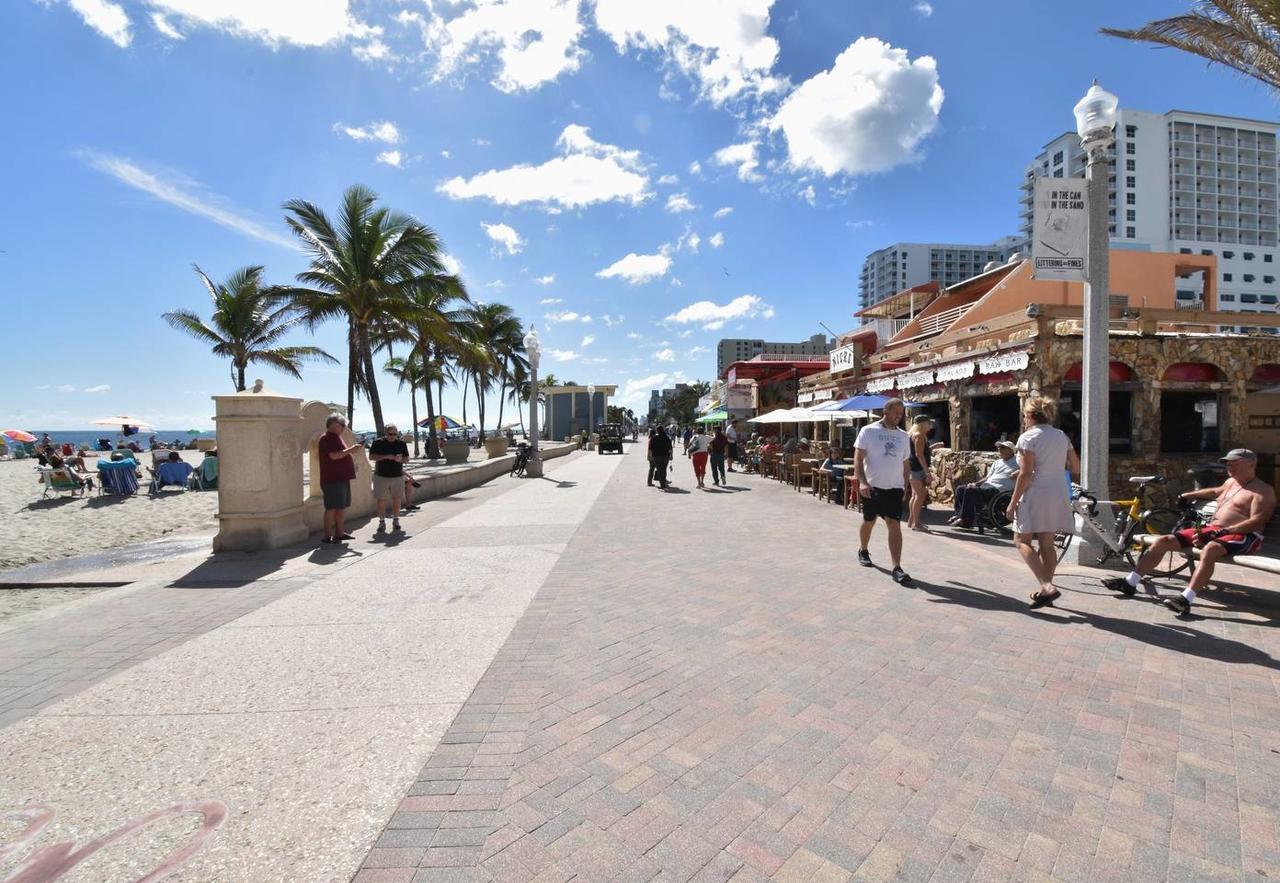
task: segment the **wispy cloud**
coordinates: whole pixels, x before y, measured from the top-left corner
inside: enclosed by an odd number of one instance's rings
[[[385,164],[397,168],[402,168],[404,159],[402,152],[398,150],[391,150],[379,153],[376,158],[377,163]]]
[[[229,207],[225,199],[209,191],[197,181],[172,171],[149,171],[130,159],[83,149],[79,154],[90,166],[156,198],[189,213],[202,217],[226,228],[250,237],[286,248],[297,250],[297,244],[285,235],[277,232]]]
[[[83,392],[92,394],[106,392],[111,389],[110,385],[105,384],[101,384],[85,388]]]
[[[131,42],[130,20],[122,6],[109,0],[69,0],[70,7],[81,16],[85,23],[121,48],[127,47]]]

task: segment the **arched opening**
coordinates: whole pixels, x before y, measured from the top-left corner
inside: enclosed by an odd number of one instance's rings
[[[1249,383],[1267,386],[1280,385],[1280,364],[1263,364],[1256,367],[1249,378]]]
[[[1178,362],[1168,366],[1161,379],[1166,386],[1161,392],[1160,411],[1161,453],[1183,453],[1216,452],[1220,447],[1219,417],[1223,396],[1220,390],[1206,388],[1210,384],[1222,383],[1223,375],[1218,366],[1205,362]]]
[[[1136,372],[1128,364],[1114,360],[1109,362],[1109,428],[1110,436],[1109,451],[1114,454],[1130,454],[1136,449],[1135,432],[1135,395],[1140,386]],[[1068,367],[1063,377],[1062,394],[1060,400],[1059,426],[1069,437],[1078,450],[1082,450],[1083,396],[1082,388],[1083,362],[1076,362]]]
[[[1178,362],[1168,366],[1160,379],[1165,382],[1182,383],[1205,383],[1220,382],[1223,377],[1218,367],[1210,363],[1202,362]]]

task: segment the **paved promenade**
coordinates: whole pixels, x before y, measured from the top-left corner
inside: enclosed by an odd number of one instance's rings
[[[64,877],[33,874],[19,880],[133,881],[168,860],[181,881],[343,881],[391,883],[461,880],[1275,880],[1280,877],[1280,586],[1267,576],[1225,573],[1271,592],[1207,594],[1196,619],[1178,620],[1148,596],[1118,601],[1081,570],[1067,570],[1058,609],[1027,613],[1030,578],[1007,544],[975,537],[909,535],[905,563],[918,585],[909,590],[853,563],[855,515],[760,478],[733,476],[729,490],[694,491],[689,461],[679,460],[672,493],[645,487],[643,454],[629,445],[626,458],[580,455],[552,464],[544,481],[499,482],[457,500],[428,503],[411,539],[390,548],[361,541],[338,563],[304,556],[230,590],[197,635],[151,655],[131,631],[138,658],[0,731],[0,806],[46,805],[58,815],[35,844],[61,839],[84,844],[152,811],[203,798],[227,807],[160,819],[144,833],[104,848]],[[0,659],[58,660],[60,647],[22,657],[0,633]],[[86,628],[91,617],[76,611],[35,625]],[[191,855],[165,856],[207,829],[211,835]],[[873,558],[887,565],[882,533],[873,540]],[[121,599],[185,590],[153,586]],[[0,845],[0,879],[16,866]]]

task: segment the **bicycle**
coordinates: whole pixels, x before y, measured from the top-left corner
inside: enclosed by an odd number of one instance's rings
[[[1072,487],[1072,511],[1079,519],[1105,546],[1095,561],[1102,566],[1112,559],[1122,557],[1134,570],[1146,549],[1136,538],[1143,535],[1162,535],[1192,524],[1201,517],[1192,505],[1184,505],[1179,509],[1163,506],[1146,509],[1141,508],[1150,486],[1165,484],[1165,476],[1131,476],[1129,482],[1137,486],[1134,498],[1114,501],[1101,500],[1094,494],[1076,485]],[[1152,576],[1165,577],[1175,575],[1190,566],[1190,560],[1175,551],[1149,572]],[[1112,524],[1109,528],[1099,519],[1099,503],[1113,507],[1117,512]],[[1061,534],[1055,539],[1060,561],[1071,544],[1072,534]]]
[[[523,477],[531,455],[531,446],[526,442],[520,442],[517,447],[517,453],[510,472],[511,477]]]

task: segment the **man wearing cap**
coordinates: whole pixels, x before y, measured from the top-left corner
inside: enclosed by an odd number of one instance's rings
[[[1102,580],[1103,586],[1126,595],[1133,595],[1142,578],[1167,554],[1178,549],[1192,547],[1200,549],[1200,557],[1187,588],[1182,594],[1164,599],[1165,606],[1180,615],[1188,613],[1197,593],[1208,584],[1217,561],[1229,556],[1253,554],[1261,546],[1263,529],[1276,509],[1276,497],[1273,488],[1256,476],[1257,455],[1249,449],[1231,450],[1222,460],[1226,465],[1229,477],[1221,487],[1184,492],[1180,499],[1189,500],[1216,499],[1217,505],[1211,525],[1187,528],[1157,539],[1139,562],[1138,568],[1124,578],[1112,577]]]
[[[955,514],[948,522],[963,529],[972,529],[978,508],[1001,492],[1013,490],[1018,473],[1015,444],[1011,441],[1003,440],[996,443],[996,448],[999,458],[991,464],[985,478],[980,482],[957,486],[954,491]]]

